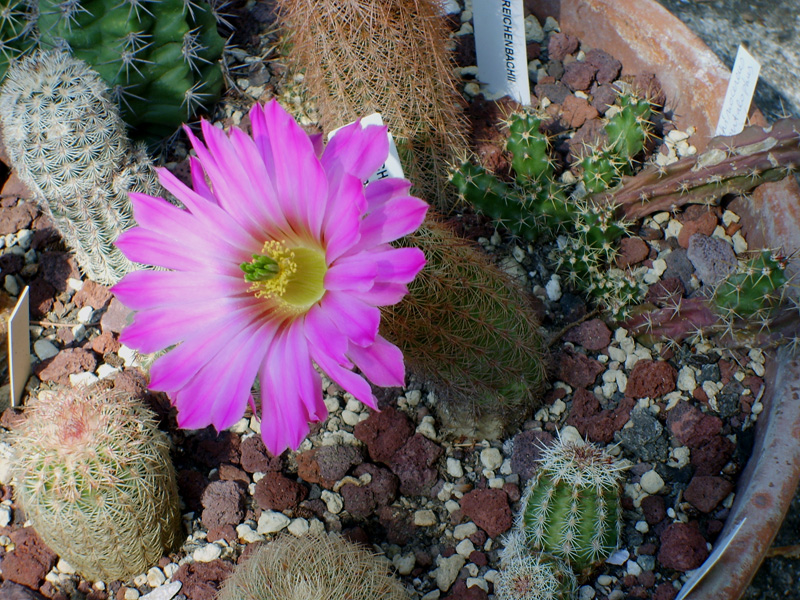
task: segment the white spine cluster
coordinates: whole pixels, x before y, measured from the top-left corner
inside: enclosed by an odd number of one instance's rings
[[[575,596],[577,588],[576,578],[567,564],[554,556],[538,552],[533,553],[527,546],[524,533],[516,527],[504,540],[505,546],[501,556],[501,567],[500,574],[495,584],[495,599],[500,600],[569,600]]]

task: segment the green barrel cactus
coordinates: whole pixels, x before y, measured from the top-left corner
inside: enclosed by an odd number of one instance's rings
[[[191,119],[200,108],[207,108],[219,98],[223,81],[220,60],[226,41],[218,34],[215,8],[202,0],[40,0],[38,22],[40,43],[43,48],[69,49],[74,56],[83,60],[98,72],[118,101],[123,119],[131,128],[133,138],[156,141],[173,134],[181,124]]]
[[[504,540],[505,546],[502,552],[499,575],[495,582],[495,600],[573,600],[577,595],[577,580],[569,565],[563,560],[545,552],[531,552],[527,545],[524,534],[518,530],[514,530]]]
[[[95,386],[91,388],[64,388],[33,401],[26,411],[26,421],[14,432],[13,443],[16,457],[14,471],[16,499],[45,543],[87,579],[108,581],[130,578],[144,572],[181,541],[182,529],[175,470],[170,461],[168,437],[158,430],[155,415],[139,401],[124,394]]]
[[[358,544],[349,541],[339,534],[320,535],[308,534],[299,538],[289,535],[285,535],[261,547],[226,580],[217,600],[240,600],[245,598],[253,600],[323,599],[332,600],[409,600],[410,596],[399,581],[390,574],[388,560],[371,553]]]
[[[547,552],[568,562],[578,575],[585,575],[606,558],[617,548],[621,527],[620,485],[621,472],[627,467],[604,450],[590,444],[564,441],[560,439],[544,450],[535,477],[531,480],[521,501],[520,525],[532,550]]]
[[[0,81],[4,77],[11,61],[17,59],[33,50],[36,45],[36,13],[37,4],[35,0],[0,0]]]
[[[6,150],[15,172],[31,191],[43,211],[50,216],[68,247],[74,251],[79,266],[88,277],[102,284],[113,285],[126,273],[137,268],[113,245],[119,234],[135,224],[128,194],[135,191],[155,195],[163,194],[143,145],[133,145],[127,137],[115,103],[109,98],[105,84],[84,62],[63,53],[38,52],[13,65],[0,91],[0,118]]]

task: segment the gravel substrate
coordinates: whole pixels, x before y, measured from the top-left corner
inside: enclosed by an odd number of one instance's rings
[[[758,349],[731,352],[706,342],[642,346],[621,327],[587,316],[592,308],[568,289],[546,259],[555,244],[533,247],[495,231],[489,222],[467,213],[453,220],[536,298],[545,328],[551,334],[581,319],[553,348],[555,372],[541,408],[509,438],[490,442],[450,439],[437,418],[435,394],[411,376],[405,389],[379,390],[382,411],[375,414],[325,378],[325,401],[331,417],[315,427],[298,451],[270,457],[260,440],[258,422],[248,415],[226,432],[178,430],[165,397],[145,393],[145,381],[134,352],[118,343],[129,313],[104,287],[84,280],[52,228],[31,204],[10,195],[0,202],[0,283],[12,300],[24,285],[31,286],[33,376],[27,387],[32,395],[58,384],[103,382],[146,397],[172,438],[188,537],[180,549],[129,582],[86,582],[40,543],[13,500],[7,467],[14,458],[3,436],[24,416],[9,408],[0,420],[0,570],[4,579],[0,592],[32,595],[34,590],[48,598],[212,600],[220,583],[254,548],[281,533],[339,531],[382,552],[414,599],[483,600],[491,599],[505,533],[510,530],[524,486],[533,474],[540,447],[557,436],[602,444],[631,464],[623,487],[624,526],[620,551],[580,588],[580,600],[638,598],[672,600],[690,572],[707,558],[733,501],[736,477],[749,457],[755,423],[761,410],[765,355]],[[714,275],[709,260],[745,253],[748,244],[739,232],[737,215],[721,208],[690,207],[678,214],[658,213],[642,222],[635,236],[623,244],[619,261],[649,287],[649,299],[657,304],[694,293]],[[554,20],[541,24],[528,19],[528,50],[535,95],[545,103],[554,128],[582,127],[606,110],[598,99],[619,73],[619,64],[560,33]],[[224,127],[241,123],[251,103],[279,96],[312,128],[316,112],[303,93],[302,76],[288,74],[275,56],[269,3],[256,3],[243,10],[236,51],[227,56],[234,89],[216,111],[215,122]],[[475,114],[487,115],[475,76],[469,9],[450,16],[465,95]],[[654,159],[664,163],[695,152],[690,131],[680,132],[666,122],[659,124],[665,141]],[[180,172],[187,148],[179,142],[168,165]],[[578,79],[589,55],[598,65],[590,75]],[[612,72],[607,82],[599,83],[600,73]]]

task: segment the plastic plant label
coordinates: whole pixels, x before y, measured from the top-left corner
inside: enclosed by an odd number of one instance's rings
[[[473,0],[473,23],[478,69],[478,79],[487,86],[489,94],[498,98],[507,95],[526,106],[531,103],[526,46],[523,0]]]
[[[389,177],[396,178],[404,178],[404,173],[396,146],[392,137],[391,132],[387,132],[389,143],[389,154],[385,163],[373,175],[369,177],[365,183],[368,183]],[[383,126],[384,124],[380,113],[373,113],[360,119],[362,128],[369,125],[378,125]],[[329,141],[341,129],[348,125],[332,130],[328,135]]]
[[[719,559],[724,551],[728,546],[744,524],[746,520],[746,518],[740,522],[723,538],[717,541],[717,545],[706,560],[692,575],[684,584],[675,600],[683,600],[692,590],[697,584],[710,570]]]
[[[741,44],[737,52],[718,123],[715,132],[715,136],[730,136],[739,134],[743,129],[746,121],[759,75],[760,65],[756,60]]]
[[[8,319],[8,346],[10,381],[11,407],[17,407],[31,372],[29,305],[29,288],[26,286],[20,295],[12,313]]]

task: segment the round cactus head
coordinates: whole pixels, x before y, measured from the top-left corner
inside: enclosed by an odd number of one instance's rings
[[[495,583],[495,596],[497,600],[571,600],[576,596],[577,584],[575,576],[567,563],[561,559],[544,552],[531,552],[527,545],[524,533],[516,529],[504,539],[505,547],[502,553],[500,573]]]
[[[561,440],[544,449],[536,475],[531,481],[522,500],[521,524],[531,548],[546,551],[569,562],[578,574],[586,574],[597,564],[606,559],[617,546],[621,528],[621,509],[619,497],[621,473],[627,466],[604,450],[593,445]]]

